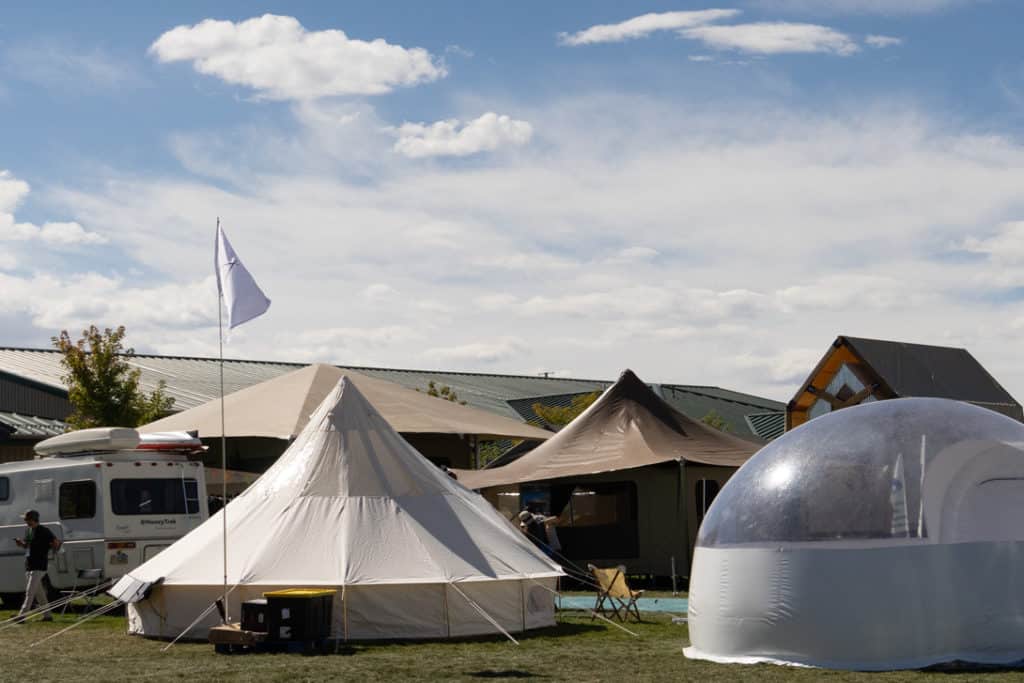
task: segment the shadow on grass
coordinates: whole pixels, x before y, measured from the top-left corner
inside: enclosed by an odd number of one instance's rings
[[[481,671],[467,673],[468,676],[475,678],[500,679],[505,678],[513,678],[517,679],[528,678],[546,678],[546,676],[522,670],[505,670],[501,671],[495,670],[483,670]]]
[[[503,634],[487,634],[487,635],[456,637],[448,639],[423,639],[351,640],[346,644],[356,653],[388,646],[416,646],[426,644],[444,647],[457,647],[462,645],[478,643],[505,643],[509,641]],[[526,642],[536,639],[545,639],[578,636],[588,634],[598,634],[606,631],[606,627],[599,624],[586,624],[562,622],[552,627],[533,629],[528,632],[515,633],[514,637],[520,642]]]
[[[927,674],[964,675],[994,674],[1015,672],[1020,673],[1024,668],[1024,661],[1010,664],[985,664],[956,660],[956,661],[935,665],[922,669],[921,672]]]

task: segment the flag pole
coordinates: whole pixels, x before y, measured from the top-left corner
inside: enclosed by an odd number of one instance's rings
[[[218,320],[222,469],[222,496],[224,504],[222,508],[223,601],[224,612],[223,623],[230,624],[227,548],[227,455],[224,377],[224,346],[223,315],[226,307],[229,330],[266,312],[271,303],[242,264],[223,231],[217,217],[217,237],[215,243],[215,261],[218,289]]]
[[[220,395],[222,468],[222,505],[221,509],[222,521],[223,589],[224,613],[223,619],[225,624],[230,622],[228,598],[227,545],[227,485],[225,412],[224,391],[224,368],[222,312],[223,306],[220,280],[218,276],[218,305],[219,361]],[[215,238],[215,250],[219,248],[220,221],[217,217],[217,234]]]

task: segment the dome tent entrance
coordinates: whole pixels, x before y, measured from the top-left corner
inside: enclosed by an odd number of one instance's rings
[[[959,659],[979,663],[1008,663],[1024,659],[1024,493],[1024,424],[991,411],[951,400],[914,398],[892,400],[849,408],[812,420],[762,449],[724,486],[701,526],[693,564],[689,609],[691,643],[686,656],[730,662],[776,661],[838,668],[876,670],[920,667]]]
[[[240,602],[277,588],[322,586],[338,588],[332,636],[352,639],[435,638],[494,633],[498,631],[468,600],[472,599],[508,632],[554,624],[552,589],[561,569],[543,555],[480,497],[459,485],[417,453],[390,426],[347,378],[343,378],[317,409],[294,443],[264,475],[219,513],[153,559],[134,570],[110,591],[116,596],[128,595],[141,583],[155,584],[149,597],[128,606],[129,632],[156,637],[176,637],[223,592],[222,515],[226,510],[228,529],[228,585],[235,586],[229,602],[233,619],[239,619]],[[185,636],[203,638],[217,619],[212,616],[192,627]]]

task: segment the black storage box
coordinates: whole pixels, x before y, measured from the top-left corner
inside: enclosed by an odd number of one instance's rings
[[[335,591],[320,589],[290,589],[263,593],[267,600],[268,641],[276,642],[321,641],[330,637],[332,618],[332,608]]]
[[[268,603],[267,599],[254,599],[243,602],[241,608],[241,627],[244,631],[268,633]]]

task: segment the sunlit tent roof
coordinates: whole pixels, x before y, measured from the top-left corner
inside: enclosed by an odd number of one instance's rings
[[[471,471],[458,470],[459,481],[469,487],[478,489],[496,486],[627,469],[671,461],[690,461],[703,464],[736,467],[743,464],[759,446],[689,418],[667,404],[630,370],[625,370],[614,385],[609,388],[585,411],[558,433],[529,453],[507,465],[491,469]]]
[[[762,449],[722,488],[702,522],[691,572],[689,613],[691,645],[688,656],[727,662],[772,661],[851,669],[915,668],[955,660],[1006,664],[1024,659],[1024,449],[1024,424],[1001,414],[963,402],[934,398],[907,398],[873,402],[828,413],[789,432]]]
[[[394,383],[324,364],[314,364],[225,396],[226,437],[264,437],[291,439],[302,430],[314,409],[319,405],[343,376],[350,378],[397,432],[406,433],[466,434],[490,437],[542,440],[550,437],[551,433],[527,424],[409,389]],[[221,401],[217,399],[141,427],[140,431],[198,430],[201,438],[221,437]]]
[[[237,587],[229,602],[236,619],[239,601],[275,588],[322,586],[338,589],[333,634],[351,638],[443,637],[496,632],[469,600],[474,601],[509,632],[553,624],[553,580],[563,572],[478,495],[461,486],[411,448],[364,397],[356,383],[346,378],[336,384],[289,448],[265,474],[227,506],[228,584]],[[157,583],[149,597],[129,606],[130,631],[148,636],[177,636],[220,594],[223,572],[222,511],[122,579],[111,592],[125,599],[137,594],[140,585]],[[203,637],[216,618],[195,625],[190,635]]]

